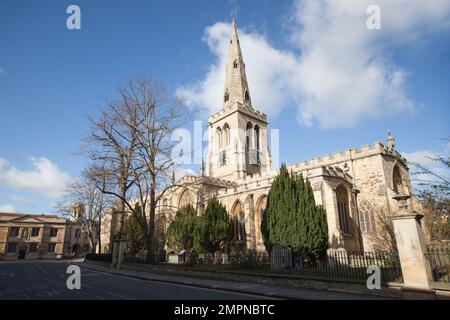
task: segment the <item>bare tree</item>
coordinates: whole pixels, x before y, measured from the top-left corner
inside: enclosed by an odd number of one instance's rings
[[[121,86],[117,89],[120,96],[119,101],[108,105],[107,109],[102,115],[102,123],[97,122],[96,127],[100,129],[101,135],[92,133],[89,141],[100,145],[101,149],[91,153],[92,157],[105,163],[103,171],[109,172],[111,176],[117,178],[111,180],[101,188],[102,192],[114,196],[119,199],[125,212],[125,206],[138,220],[145,238],[147,254],[146,259],[147,263],[155,263],[155,216],[157,204],[168,190],[175,187],[172,180],[172,176],[176,162],[172,154],[174,143],[171,139],[173,132],[183,124],[182,104],[179,100],[168,98],[163,86],[143,77],[131,79],[126,87]]]
[[[173,132],[182,125],[182,104],[179,100],[166,97],[165,88],[161,85],[144,78],[131,80],[127,88],[121,88],[120,92],[128,113],[136,116],[127,118],[129,127],[136,131],[137,145],[136,156],[132,166],[137,198],[140,204],[141,212],[140,218],[142,230],[146,238],[146,244],[147,254],[146,259],[147,263],[155,263],[155,216],[157,204],[168,190],[174,186],[171,182],[176,159],[173,158],[172,151],[174,143],[171,139]]]
[[[378,250],[385,252],[389,254],[393,257],[398,258],[398,251],[395,236],[394,228],[391,220],[389,216],[386,212],[382,211],[375,210],[375,218],[377,222],[377,227],[376,231],[372,236],[373,240],[376,245]]]
[[[94,252],[96,241],[98,244],[98,249],[101,253],[101,221],[111,205],[111,199],[98,188],[98,180],[93,180],[93,175],[95,171],[95,167],[89,167],[83,171],[80,178],[76,180],[68,187],[67,192],[62,202],[58,205],[58,209],[63,215],[70,216],[82,230],[87,237],[89,242],[90,249]]]
[[[442,172],[428,168],[427,166],[417,162],[409,162],[415,170],[412,173],[415,192],[421,202],[424,215],[424,226],[430,242],[437,243],[448,242],[450,239],[450,179],[448,176],[448,170],[450,167],[450,158],[437,155],[431,155],[427,158],[442,166]],[[444,139],[448,142],[450,139]]]
[[[136,130],[127,124],[131,121],[128,117],[134,118],[136,114],[130,113],[121,97],[116,101],[107,101],[107,107],[101,113],[97,119],[89,118],[91,126],[88,136],[84,139],[86,150],[89,156],[94,163],[95,170],[91,172],[93,177],[97,182],[98,188],[105,194],[114,195],[117,201],[112,211],[113,216],[113,220],[117,222],[109,240],[112,242],[113,238],[123,238],[123,229],[126,213],[130,211],[128,202],[131,196],[129,193],[134,184],[134,176],[132,173],[132,163],[134,159],[137,146],[136,134]]]

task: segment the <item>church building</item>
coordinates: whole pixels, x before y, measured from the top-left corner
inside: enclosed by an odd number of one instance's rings
[[[234,223],[235,246],[245,249],[265,250],[260,229],[263,213],[266,206],[268,193],[272,183],[278,172],[273,169],[268,143],[268,120],[266,114],[261,112],[252,104],[250,87],[246,75],[245,65],[240,46],[235,20],[233,18],[221,111],[208,117],[208,156],[199,176],[185,176],[175,184],[185,186],[175,188],[166,194],[162,202],[158,206],[158,216],[168,226],[174,217],[177,209],[191,203],[202,213],[209,198],[216,196],[221,203],[225,205]],[[379,217],[387,216],[397,211],[397,202],[392,198],[399,193],[411,194],[411,187],[406,159],[396,151],[394,138],[389,134],[385,145],[379,142],[330,154],[293,164],[287,165],[289,172],[300,173],[311,182],[317,204],[322,205],[326,208],[330,248],[341,248],[353,252],[381,250],[376,240],[376,235],[380,230]]]

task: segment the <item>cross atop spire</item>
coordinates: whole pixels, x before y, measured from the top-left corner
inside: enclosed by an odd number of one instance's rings
[[[225,85],[223,99],[223,106],[224,108],[238,102],[251,107],[251,102],[245,70],[245,66],[242,55],[236,24],[236,20],[234,14],[232,16],[232,25],[230,37],[230,42],[226,70]]]

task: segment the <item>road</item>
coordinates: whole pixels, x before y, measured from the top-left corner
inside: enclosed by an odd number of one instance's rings
[[[70,275],[66,273],[69,263],[65,261],[14,261],[14,262],[0,262],[0,300],[10,299],[17,300],[32,300],[36,299],[55,300],[77,299],[90,300],[132,300],[153,299],[182,300],[238,300],[263,299],[263,297],[249,294],[194,287],[188,285],[163,283],[133,278],[85,269],[81,269],[81,290],[69,290],[65,284]]]

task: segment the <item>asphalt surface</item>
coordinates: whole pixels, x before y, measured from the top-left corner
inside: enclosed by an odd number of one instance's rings
[[[0,300],[68,300],[72,299],[93,300],[140,300],[144,299],[183,300],[244,300],[267,299],[267,297],[241,293],[224,291],[214,289],[200,288],[187,285],[163,283],[117,275],[81,268],[81,289],[68,290],[66,283],[70,274],[66,273],[69,263],[65,261],[22,261],[18,262],[0,262]]]

